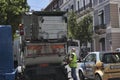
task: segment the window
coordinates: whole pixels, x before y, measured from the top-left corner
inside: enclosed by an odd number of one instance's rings
[[[94,7],[95,6],[98,4],[98,0],[93,0]]]
[[[73,7],[74,8],[72,4],[71,6],[71,10],[73,11]]]
[[[96,60],[96,54],[91,54],[87,56],[85,60],[87,62],[95,62]]]
[[[104,24],[104,11],[102,9],[101,12],[100,10],[98,14],[99,18],[99,22],[100,26],[102,24]]]
[[[109,54],[104,54],[103,61],[105,63],[116,63],[120,62],[120,53],[107,53]]]
[[[99,0],[99,4],[100,3],[104,1],[106,0]]]
[[[63,0],[60,0],[60,5],[64,4],[63,3]]]
[[[85,0],[85,6],[89,4],[90,2],[90,0]]]
[[[85,1],[81,0],[80,0],[79,4],[80,2],[80,8],[84,7],[84,3],[83,2]]]
[[[68,12],[68,9],[66,9],[66,12]]]
[[[79,6],[79,1],[77,2],[78,6],[78,11],[80,7]]]

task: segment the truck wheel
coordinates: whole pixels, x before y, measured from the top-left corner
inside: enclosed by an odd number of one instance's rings
[[[79,76],[80,80],[85,80],[85,78],[81,70],[79,70]]]
[[[102,80],[99,74],[96,74],[95,76],[95,80]]]
[[[29,77],[24,74],[19,74],[17,78],[15,79],[18,80],[30,80]]]

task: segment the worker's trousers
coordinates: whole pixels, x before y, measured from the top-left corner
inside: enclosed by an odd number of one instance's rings
[[[77,77],[76,73],[76,69],[77,68],[73,67],[71,69],[71,75],[73,79],[74,80],[78,80]]]

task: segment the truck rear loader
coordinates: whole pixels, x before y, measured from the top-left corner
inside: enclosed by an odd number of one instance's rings
[[[65,12],[57,12],[55,11],[51,12],[37,11],[33,11],[32,14],[30,12],[26,12],[23,16],[22,21],[22,25],[18,26],[20,27],[21,41],[20,39],[21,44],[20,53],[23,57],[22,58],[23,64],[20,66],[24,66],[23,72],[25,77],[25,80],[68,80],[67,71],[63,63],[64,57],[66,56],[67,52],[67,19],[65,15]]]

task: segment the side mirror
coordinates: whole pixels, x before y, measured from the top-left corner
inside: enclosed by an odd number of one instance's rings
[[[84,62],[86,60],[84,59],[79,59],[79,62]]]

